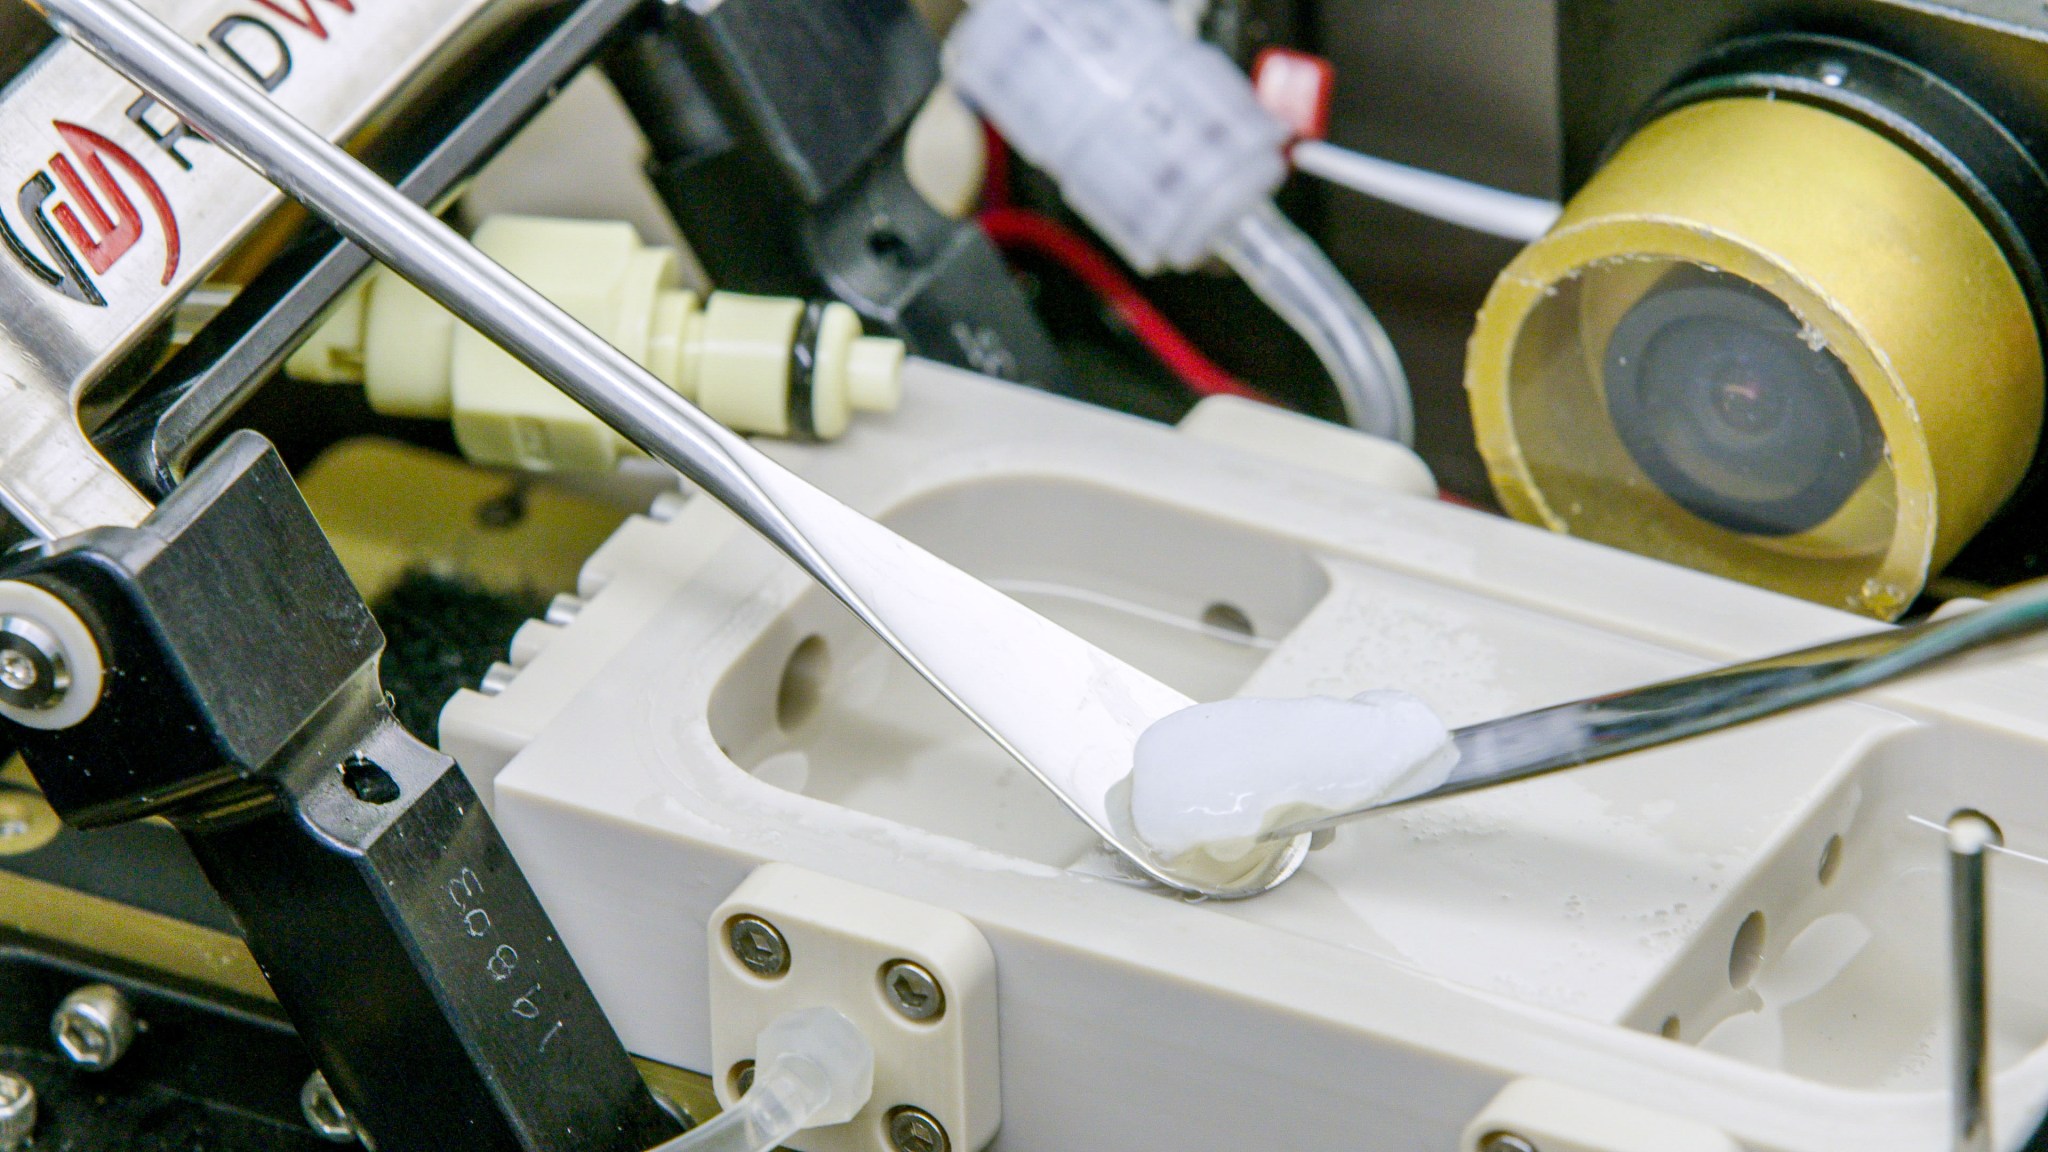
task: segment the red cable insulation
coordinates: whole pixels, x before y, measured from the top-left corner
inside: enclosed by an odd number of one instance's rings
[[[1204,354],[1111,262],[1078,233],[1048,216],[1024,209],[1003,207],[986,210],[978,217],[983,228],[1000,249],[1030,251],[1054,261],[1105,302],[1138,339],[1186,386],[1202,396],[1228,394],[1274,404],[1270,397],[1248,385]]]
[[[984,181],[981,198],[981,206],[984,211],[1010,208],[1011,164],[1011,152],[1006,141],[992,123],[985,119],[981,121],[985,144]]]
[[[1049,216],[1010,205],[1011,149],[994,125],[984,120],[986,159],[980,224],[1000,249],[1031,251],[1054,261],[1105,302],[1129,329],[1186,387],[1200,395],[1230,394],[1272,404],[1276,401],[1240,380],[1201,351],[1108,259],[1083,236]]]
[[[1230,394],[1270,403],[1277,402],[1243,382],[1202,353],[1163,315],[1113,263],[1099,253],[1084,237],[1050,217],[1010,205],[1010,148],[994,126],[983,120],[986,148],[986,168],[979,222],[994,243],[1004,250],[1028,249],[1056,262],[1112,307],[1123,322],[1189,388],[1201,395]],[[1483,504],[1444,490],[1438,498],[1445,502],[1480,511],[1488,511]]]

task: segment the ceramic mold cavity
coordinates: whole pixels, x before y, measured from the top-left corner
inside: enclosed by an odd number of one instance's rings
[[[2048,859],[2048,819],[2039,802],[2045,757],[2039,744],[1956,723],[1903,731],[1874,745],[1843,782],[1757,873],[1725,915],[1704,926],[1668,978],[1631,1017],[1636,1026],[1660,1029],[1675,1016],[1679,1040],[1828,1085],[1891,1090],[1945,1087],[1951,1039],[1948,1001],[1947,866],[1943,825],[1958,808],[1977,808],[1996,820],[2011,851]],[[2048,863],[1995,852],[1989,866],[1990,976],[1994,1068],[2007,1069],[2048,1043],[2048,971],[2037,960],[2048,945]],[[1767,926],[1746,980],[1742,929],[1754,913]]]
[[[1330,581],[1308,552],[1293,544],[1167,505],[1084,484],[1003,479],[943,489],[914,499],[884,517],[884,522],[1093,642],[1200,700],[1231,695],[1327,592]],[[1042,863],[1066,867],[1091,854],[1095,841],[1084,825],[830,598],[813,589],[798,599],[728,671],[712,694],[710,730],[734,762],[767,784]],[[1103,548],[1104,540],[1142,541],[1142,547]]]
[[[2048,857],[2048,832],[2026,800],[2048,756],[2048,671],[2012,657],[1615,761],[1348,825],[1284,887],[1249,902],[1195,904],[1079,868],[1093,846],[1077,824],[770,549],[699,497],[665,519],[630,522],[586,571],[584,607],[498,697],[463,694],[442,721],[606,1009],[636,1054],[699,1070],[712,1064],[703,924],[755,867],[778,860],[965,915],[995,952],[1002,1011],[1002,1152],[1101,1147],[1341,1147],[1450,1147],[1506,1083],[1536,1076],[1717,1129],[1753,1152],[1919,1152],[1946,1139],[1947,1099],[1913,1054],[1940,1046],[1939,836],[1905,820],[1973,805],[1999,820],[2014,848]],[[1303,470],[1025,390],[914,363],[903,409],[829,447],[775,446],[799,473],[1197,698],[1412,690],[1453,726],[1868,630],[1871,622],[1445,505]],[[2048,921],[2048,869],[2002,855],[1991,862],[2001,1146],[2022,1142],[2048,1092],[2048,982],[2019,959],[2042,950],[2026,925]],[[1782,1000],[1783,1060],[1760,1062],[1701,1036],[1770,995]]]

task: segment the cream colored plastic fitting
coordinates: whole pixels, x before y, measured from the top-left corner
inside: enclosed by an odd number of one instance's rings
[[[858,315],[843,304],[714,292],[707,301],[680,287],[675,250],[642,245],[630,224],[501,216],[487,220],[474,237],[477,246],[721,422],[739,432],[830,439],[845,433],[854,411],[890,412],[900,403],[904,346],[898,340],[864,336]],[[631,445],[565,395],[385,268],[378,268],[357,284],[286,366],[300,380],[365,384],[372,408],[387,415],[451,419],[459,447],[475,463],[540,471],[609,471]]]

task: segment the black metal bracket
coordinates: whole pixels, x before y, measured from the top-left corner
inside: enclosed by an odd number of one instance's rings
[[[999,377],[1064,391],[1066,377],[1050,337],[1011,279],[999,254],[974,224],[941,215],[911,186],[904,165],[904,142],[912,119],[939,79],[938,46],[916,11],[904,0],[727,0],[717,5],[665,4],[607,49],[604,66],[652,145],[649,175],[716,285],[738,291],[839,298],[916,354]]]
[[[274,451],[255,433],[235,433],[137,529],[96,529],[17,560],[0,577],[32,583],[64,600],[94,632],[108,671],[94,709],[69,730],[10,729],[46,796],[67,822],[84,827],[161,814],[180,826],[339,1098],[385,1152],[640,1152],[677,1132],[642,1082],[482,805],[453,761],[412,738],[393,720],[375,673],[383,639]]]

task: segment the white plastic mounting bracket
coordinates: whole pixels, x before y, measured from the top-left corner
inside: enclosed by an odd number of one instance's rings
[[[710,917],[709,977],[715,1089],[723,1107],[738,1100],[741,1073],[755,1056],[755,1038],[767,1024],[791,1010],[820,1006],[836,1008],[859,1028],[875,1049],[874,1093],[866,1108],[847,1123],[808,1130],[786,1143],[798,1152],[899,1152],[899,1143],[933,1152],[973,1152],[992,1140],[1000,1121],[998,1018],[993,953],[979,931],[961,915],[782,863],[758,868]],[[920,1112],[944,1133],[940,1140],[906,1109]],[[904,1130],[892,1139],[892,1124]]]
[[[1463,1152],[1486,1152],[1527,1147],[1546,1152],[1742,1152],[1742,1146],[1715,1127],[1562,1084],[1535,1079],[1514,1080],[1498,1094],[1466,1129],[1460,1147]]]

